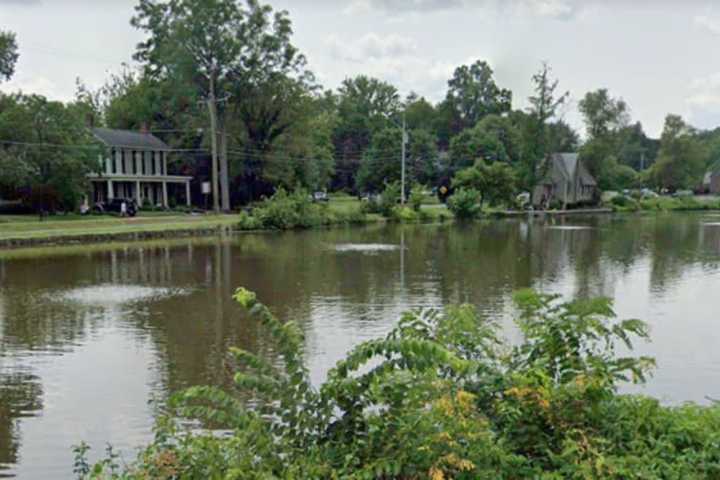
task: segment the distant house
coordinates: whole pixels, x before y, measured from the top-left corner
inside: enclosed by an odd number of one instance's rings
[[[169,175],[167,169],[167,158],[170,147],[153,135],[149,133],[101,128],[96,128],[91,131],[108,149],[108,156],[103,159],[102,173],[88,175],[92,186],[91,199],[93,203],[104,202],[117,198],[135,199],[139,206],[145,204],[163,207],[170,207],[170,199],[179,199],[188,206],[191,206],[190,183],[193,178],[189,176]]]
[[[563,207],[592,202],[597,198],[598,191],[597,182],[584,165],[577,153],[555,153],[550,156],[545,166],[545,172],[541,180],[534,189],[532,198],[534,206],[546,207],[553,203],[561,203]]]
[[[715,195],[720,195],[720,162],[718,162],[709,170],[706,173],[703,180],[702,191],[705,193],[709,193]]]

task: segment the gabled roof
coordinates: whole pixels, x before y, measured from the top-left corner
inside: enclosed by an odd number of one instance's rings
[[[560,170],[564,177],[568,180],[574,178],[576,171],[578,163],[579,154],[573,153],[556,153],[552,155],[552,161],[556,163],[557,166]]]
[[[580,159],[578,153],[555,153],[550,156],[550,168],[553,169],[547,173],[544,183],[552,183],[552,177],[557,181],[562,180],[572,182],[576,175],[580,178],[581,183],[586,186],[596,186],[597,182],[594,178],[588,171]]]
[[[102,128],[95,128],[91,130],[95,136],[106,145],[110,147],[121,147],[146,150],[170,150],[169,146],[153,135],[149,133],[143,133],[125,130],[121,130]]]

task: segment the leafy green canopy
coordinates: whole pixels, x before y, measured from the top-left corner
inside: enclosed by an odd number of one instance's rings
[[[514,346],[503,343],[495,325],[469,306],[406,313],[387,337],[360,344],[332,369],[319,389],[312,385],[303,358],[303,333],[295,322],[281,322],[248,290],[238,289],[234,299],[270,332],[281,361],[271,362],[239,348],[230,351],[236,365],[235,384],[242,398],[213,387],[194,387],[173,397],[171,413],[227,429],[225,435],[206,434],[169,417],[160,422],[155,441],[142,452],[137,462],[120,471],[113,456],[91,468],[83,459],[87,451],[79,448],[76,472],[95,479],[114,471],[117,478],[222,478],[255,479],[333,478],[354,479],[467,479],[568,478],[587,479],[716,478],[720,473],[720,407],[664,407],[652,399],[617,394],[620,382],[643,382],[653,365],[652,359],[619,355],[632,349],[632,337],[647,339],[646,324],[637,320],[616,320],[610,300],[600,299],[561,303],[558,297],[523,291],[514,296],[524,341]]]
[[[14,33],[7,31],[0,30],[0,79],[8,80],[13,76],[15,69],[15,65],[19,57],[16,36]]]
[[[78,205],[87,184],[86,174],[98,171],[103,150],[92,138],[85,126],[82,116],[83,110],[76,105],[50,101],[40,95],[0,95],[0,139],[13,139],[13,143],[0,144],[0,194],[4,193],[9,198],[19,197],[33,207],[44,210],[73,209]]]

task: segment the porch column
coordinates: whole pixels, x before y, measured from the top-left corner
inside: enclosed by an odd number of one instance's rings
[[[186,188],[186,206],[189,207],[191,206],[190,185],[190,182],[188,181],[187,180],[185,184]]]
[[[111,201],[114,197],[113,184],[112,180],[108,180],[107,183],[108,191],[108,195],[107,199]]]
[[[168,199],[167,182],[163,180],[162,185],[163,205],[163,207],[167,208],[169,206]]]
[[[139,208],[140,206],[141,208],[143,202],[142,197],[141,186],[140,181],[136,181],[136,200]]]

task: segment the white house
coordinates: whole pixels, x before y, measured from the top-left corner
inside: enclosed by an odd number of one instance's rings
[[[91,199],[93,203],[103,202],[117,198],[135,199],[138,205],[148,204],[164,207],[169,207],[169,196],[180,197],[190,207],[190,183],[192,176],[167,175],[167,158],[170,147],[153,135],[149,133],[101,128],[93,128],[92,133],[108,148],[109,156],[103,159],[103,173],[88,175],[92,185]]]

